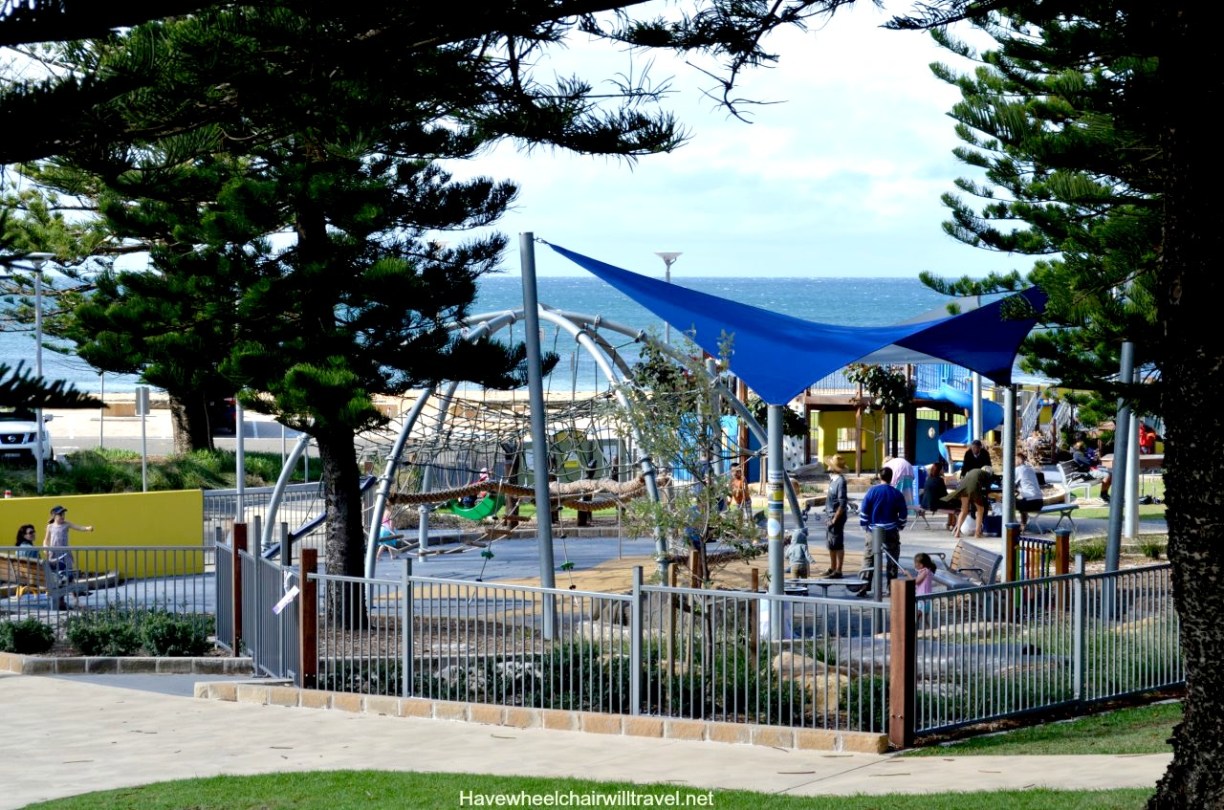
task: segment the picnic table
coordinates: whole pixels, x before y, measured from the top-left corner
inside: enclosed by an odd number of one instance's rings
[[[837,578],[807,578],[786,580],[785,589],[795,588],[797,591],[800,587],[809,595],[813,587],[820,588],[822,597],[827,597],[829,589],[836,586],[843,586],[848,588],[865,586],[866,582],[856,576]]]
[[[1141,472],[1164,469],[1164,454],[1144,454],[1139,456],[1139,468]],[[1107,454],[1102,456],[1100,460],[1102,466],[1112,469],[1114,454]]]

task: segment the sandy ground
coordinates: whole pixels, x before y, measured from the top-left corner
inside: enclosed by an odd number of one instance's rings
[[[587,570],[561,571],[556,573],[556,586],[568,588],[572,584],[579,591],[610,593],[631,591],[633,569],[639,566],[643,568],[643,576],[648,580],[653,574],[656,564],[651,556],[638,556],[607,560]],[[764,553],[752,561],[734,560],[712,566],[713,588],[745,591],[751,587],[755,571],[759,588],[763,590],[767,584],[768,555]],[[809,547],[812,557],[811,570],[813,578],[828,568],[828,551],[810,542]],[[844,566],[846,572],[857,572],[861,565],[862,555],[847,551]],[[688,569],[673,565],[677,578],[677,585],[684,587],[690,586]],[[498,580],[498,584],[509,584],[535,586],[540,582],[537,578]]]

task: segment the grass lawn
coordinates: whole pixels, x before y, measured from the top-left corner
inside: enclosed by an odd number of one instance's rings
[[[600,806],[619,807],[646,806],[645,796],[654,796],[656,805],[756,810],[822,810],[960,810],[967,807],[991,806],[992,810],[1043,810],[1054,806],[1064,810],[1143,807],[1152,790],[1144,788],[1103,791],[1023,791],[833,797],[786,796],[736,791],[704,791],[665,785],[638,785],[577,780],[371,771],[333,771],[193,779],[97,793],[27,807],[60,810],[106,810],[112,808],[138,808],[142,810],[346,810],[353,808],[447,808],[493,806],[500,796],[506,802],[525,796],[520,806]],[[590,794],[604,794],[612,800],[600,805]],[[555,796],[562,801],[545,802]],[[467,804],[460,802],[466,791]],[[534,797],[539,804],[527,804]]]
[[[1180,701],[1125,709],[1037,726],[1027,727],[988,736],[968,739],[954,743],[918,748],[905,752],[904,756],[1027,755],[1130,754],[1169,753],[1172,749],[1168,742],[1174,725],[1183,717]]]

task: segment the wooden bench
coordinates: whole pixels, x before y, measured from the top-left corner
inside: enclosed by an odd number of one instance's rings
[[[949,463],[948,470],[952,473],[958,473],[965,455],[968,451],[970,446],[968,443],[944,443],[948,453],[948,459]]]
[[[16,586],[16,597],[29,592],[45,592],[52,607],[57,606],[65,595],[78,592],[80,587],[72,581],[62,581],[53,563],[42,559],[8,556],[0,556],[0,581]]]
[[[955,546],[950,560],[946,559],[944,553],[934,553],[942,567],[938,567],[934,574],[935,581],[950,589],[960,589],[993,584],[997,581],[1003,555],[969,543],[962,539]]]

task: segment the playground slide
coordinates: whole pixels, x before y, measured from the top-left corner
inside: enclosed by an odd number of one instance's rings
[[[921,392],[917,394],[918,398],[949,402],[970,412],[972,408],[972,396],[970,392],[956,389],[942,383],[935,392]],[[974,432],[972,428],[972,418],[966,424],[954,427],[945,432],[938,437],[938,448],[940,453],[948,462],[950,470],[958,459],[950,459],[946,444],[967,444]],[[997,429],[1003,422],[1003,407],[997,403],[983,399],[981,405],[983,425],[982,433]]]

